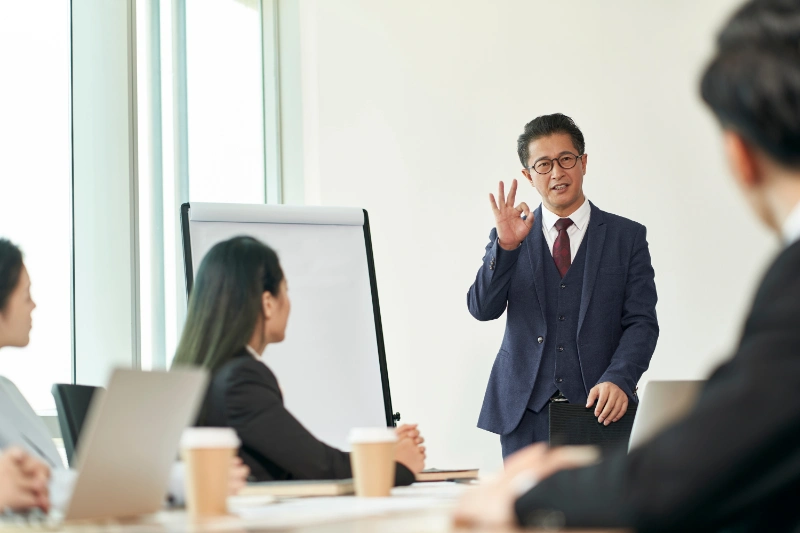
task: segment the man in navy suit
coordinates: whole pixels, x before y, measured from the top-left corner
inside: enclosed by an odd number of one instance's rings
[[[618,421],[624,415],[630,402],[637,403],[636,385],[643,372],[648,368],[659,334],[655,308],[657,297],[645,226],[599,209],[586,199],[582,187],[588,158],[582,133],[573,121],[563,114],[541,116],[528,123],[518,141],[518,151],[525,178],[539,192],[543,204],[532,213],[524,202],[514,206],[517,184],[514,179],[507,198],[501,181],[498,198],[489,194],[495,222],[481,267],[467,297],[469,312],[480,321],[498,319],[507,309],[507,321],[504,337],[492,369],[477,427],[500,434],[504,457],[532,443],[548,439],[548,405],[552,400],[595,406],[594,415],[605,425]]]

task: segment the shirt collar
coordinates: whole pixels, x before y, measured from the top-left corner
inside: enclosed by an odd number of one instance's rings
[[[800,203],[798,203],[791,212],[782,225],[782,235],[785,246],[789,246],[800,239]]]
[[[246,344],[246,349],[256,360],[261,361],[262,361],[262,357],[260,353],[259,355],[256,350],[252,348],[249,344]]]
[[[582,205],[567,218],[571,219],[576,229],[583,230],[589,220],[591,211],[591,207],[588,199],[585,199]],[[548,209],[542,204],[542,223],[544,228],[548,231],[552,229],[560,217]]]

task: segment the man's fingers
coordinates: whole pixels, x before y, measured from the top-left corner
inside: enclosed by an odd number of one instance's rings
[[[520,203],[520,207],[522,207],[522,213],[525,217],[525,224],[529,229],[532,228],[534,221],[534,216],[531,211],[528,205],[524,202]]]
[[[608,425],[617,420],[620,411],[622,406],[623,400],[617,397],[618,398],[612,398],[608,403],[610,407],[608,410],[608,414],[604,417],[604,425],[608,426]]]
[[[588,408],[592,406],[596,400],[598,396],[598,388],[596,385],[595,387],[591,389],[589,395],[587,399],[586,407]]]
[[[616,415],[613,420],[615,422],[617,421],[624,416],[627,411],[628,404],[628,400],[626,396],[621,403],[619,410],[619,411]]]
[[[622,399],[618,398],[613,401],[613,407],[609,411],[603,422],[606,426],[613,422],[615,422],[617,418],[622,405]],[[612,401],[609,401],[609,405],[612,405]]]
[[[509,207],[513,207],[515,202],[516,192],[518,183],[515,178],[512,182],[510,190],[505,204]]]
[[[596,417],[599,417],[605,406],[608,400],[609,392],[607,387],[603,387],[601,386],[599,391],[598,400],[594,413]],[[601,422],[603,420],[598,420]]]
[[[500,180],[498,188],[498,208],[502,208],[503,205],[506,204],[506,200],[504,188],[504,182]]]
[[[603,410],[597,418],[597,422],[605,422],[614,410],[617,405],[617,395],[609,392],[605,407],[603,407]]]
[[[613,411],[616,405],[614,398],[609,397],[598,419],[599,422],[606,422],[610,415]]]
[[[491,207],[494,214],[498,214],[499,213],[499,209],[496,201],[494,195],[490,192],[489,196]]]

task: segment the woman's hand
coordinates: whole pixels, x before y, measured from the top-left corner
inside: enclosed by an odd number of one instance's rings
[[[422,438],[417,424],[405,424],[400,426],[395,429],[399,441],[405,438],[409,438],[413,440],[415,444],[420,445],[424,442],[424,438]]]
[[[411,438],[403,438],[396,443],[395,456],[396,461],[404,465],[415,474],[421,472],[425,467],[425,448],[416,444]]]
[[[0,457],[0,508],[6,507],[16,510],[39,508],[45,511],[49,510],[49,499],[48,484],[50,476],[50,471],[48,467],[19,448],[13,447],[4,451]]]
[[[236,456],[231,461],[231,465],[229,471],[229,495],[236,495],[241,489],[245,487],[250,471],[249,467],[245,465],[240,457]]]

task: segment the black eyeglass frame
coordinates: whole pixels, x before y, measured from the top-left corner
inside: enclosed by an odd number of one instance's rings
[[[556,163],[564,170],[568,170],[573,168],[577,165],[577,161],[585,154],[575,154],[570,152],[566,152],[557,158],[554,159],[542,158],[536,161],[533,166],[527,168],[527,170],[535,172],[540,175],[545,175],[551,172],[555,163]],[[575,157],[575,162],[572,166],[566,167],[561,163],[560,158],[565,156],[570,155]],[[551,163],[551,168],[544,172],[540,172],[534,168],[535,166],[542,161],[547,161]]]

